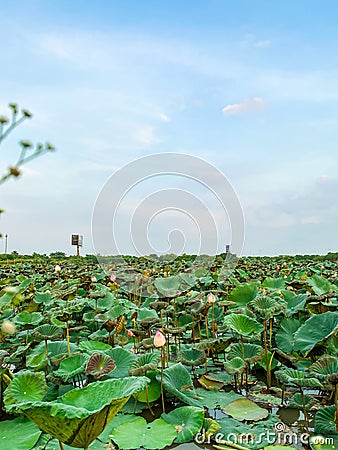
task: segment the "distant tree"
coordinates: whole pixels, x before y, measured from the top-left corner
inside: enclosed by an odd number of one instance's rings
[[[65,258],[66,256],[65,252],[57,251],[50,253],[50,255],[48,255],[52,258],[59,258],[57,259]]]

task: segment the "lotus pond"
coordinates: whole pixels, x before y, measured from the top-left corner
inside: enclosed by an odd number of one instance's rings
[[[0,310],[2,327],[0,336],[1,388],[0,448],[8,450],[99,449],[260,449],[275,450],[289,448],[338,449],[338,264],[334,258],[314,257],[242,258],[238,260],[232,255],[224,254],[214,258],[200,257],[196,266],[196,258],[186,255],[173,259],[124,257],[123,263],[108,258],[100,265],[85,258],[54,260],[46,258],[2,260],[0,267]]]

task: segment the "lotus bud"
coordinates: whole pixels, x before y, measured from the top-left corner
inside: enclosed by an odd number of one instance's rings
[[[2,322],[1,330],[3,333],[10,334],[14,334],[16,333],[16,329],[14,324],[11,322],[7,320],[4,320],[3,324]]]
[[[127,329],[126,331],[128,336],[131,337],[135,337],[135,335],[132,331]]]
[[[94,275],[93,277],[92,275],[91,280],[93,283],[97,282],[97,279]]]
[[[116,275],[112,272],[110,276],[110,281],[115,282],[116,278]]]
[[[164,346],[166,342],[165,336],[158,330],[155,335],[154,338],[154,345],[157,349],[158,348],[164,347]]]
[[[57,264],[58,265],[55,265],[54,271],[55,273],[59,273],[61,270],[61,266]]]
[[[215,303],[216,299],[214,294],[213,293],[209,293],[207,297],[207,303],[211,304]]]

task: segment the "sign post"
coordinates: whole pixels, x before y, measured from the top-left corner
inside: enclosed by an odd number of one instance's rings
[[[77,248],[77,256],[80,256],[80,247],[82,247],[83,243],[83,236],[81,235],[76,234],[72,234],[71,239],[71,245],[76,246]]]

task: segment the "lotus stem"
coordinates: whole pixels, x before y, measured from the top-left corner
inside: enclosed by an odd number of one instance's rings
[[[335,387],[335,399],[334,401],[336,413],[335,411],[335,419],[336,431],[338,434],[338,385],[336,382]]]
[[[301,396],[303,409],[304,416],[305,420],[305,424],[307,433],[309,433],[309,420],[308,415],[306,410],[305,401],[304,393],[302,388],[300,387]]]
[[[153,417],[155,417],[155,415],[150,405],[149,400],[148,384],[146,384],[146,400],[148,408]]]
[[[70,357],[71,356],[70,345],[69,327],[69,325],[68,320],[66,323],[66,335],[67,345],[67,349],[68,357]]]
[[[61,450],[65,450],[64,449],[63,445],[61,441],[59,441],[59,445]]]
[[[162,408],[164,414],[165,412],[165,404],[164,399],[163,382],[163,372],[165,360],[164,359],[164,349],[165,348],[161,347],[161,383],[160,381],[161,386],[161,390]]]
[[[270,318],[270,330],[269,343],[269,347],[271,350],[272,344],[272,337],[273,329],[273,325],[274,319],[272,318],[274,317]]]

